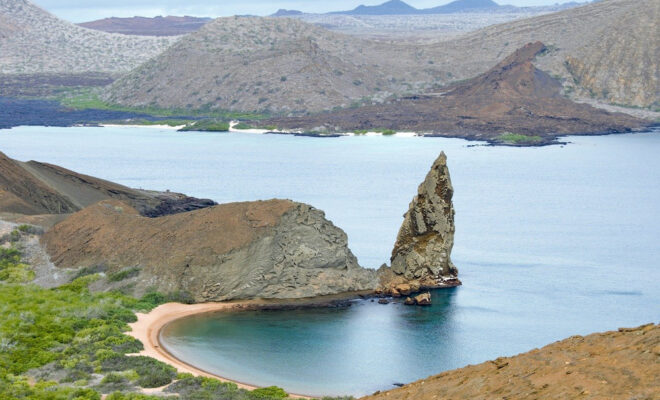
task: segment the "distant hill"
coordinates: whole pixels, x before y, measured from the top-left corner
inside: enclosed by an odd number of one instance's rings
[[[463,12],[472,12],[481,11],[496,10],[501,6],[493,1],[491,0],[457,0],[448,4],[423,10],[424,13],[433,14],[439,14]]]
[[[350,11],[343,11],[332,13],[330,14],[369,15],[398,15],[419,14],[421,11],[400,0],[390,0],[380,5],[374,6],[369,6],[361,5]]]
[[[129,71],[150,58],[160,53],[174,41],[168,38],[150,38],[112,34],[86,29],[64,21],[56,17],[26,0],[1,0],[0,5],[0,73],[64,73],[101,72],[116,73]]]
[[[280,9],[275,13],[271,15],[274,17],[280,17],[295,16],[303,14],[303,11],[293,10]]]
[[[173,36],[182,35],[199,30],[204,25],[213,19],[211,18],[201,18],[186,16],[181,17],[175,16],[168,16],[166,17],[159,16],[152,18],[141,17],[123,18],[119,18],[115,17],[77,24],[80,26],[91,29],[113,33],[119,33],[127,35],[156,36]]]
[[[519,7],[508,5],[500,5],[492,0],[456,0],[450,3],[440,6],[424,9],[418,9],[400,0],[390,0],[380,5],[372,6],[368,6],[362,5],[352,10],[333,12],[328,14],[359,15],[413,15],[436,14],[467,13],[500,12],[514,13],[519,12],[548,12],[557,11],[578,6],[585,3],[572,2],[547,6],[525,7]]]
[[[108,101],[135,106],[148,105],[282,113],[307,113],[382,102],[394,96],[406,96],[474,77],[487,71],[517,49],[532,41],[542,41],[549,49],[534,62],[540,70],[561,79],[567,91],[631,106],[651,107],[658,102],[658,41],[648,33],[656,29],[660,13],[658,0],[607,0],[580,7],[485,28],[454,39],[427,45],[364,40],[339,34],[293,19],[269,18],[222,18],[209,23],[199,31],[185,37],[161,55],[151,60],[113,84],[105,95]]]
[[[412,77],[405,70],[413,70],[415,61],[384,67],[401,54],[406,54],[411,50],[407,45],[377,43],[335,33],[295,19],[281,18],[230,17],[218,19],[206,25],[202,29],[183,38],[160,56],[153,59],[112,85],[106,96],[109,101],[132,105],[156,104],[166,107],[214,108],[245,111],[298,112],[321,111],[328,108],[349,106],[357,99],[372,95],[378,91],[384,97],[413,85]],[[425,72],[423,80],[432,79]],[[412,82],[405,82],[409,76]]]

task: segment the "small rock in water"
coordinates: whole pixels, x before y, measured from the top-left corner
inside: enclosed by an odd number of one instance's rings
[[[429,292],[418,295],[414,299],[416,303],[416,304],[422,306],[426,306],[431,305],[431,297],[430,292]]]
[[[415,300],[413,298],[409,297],[408,296],[405,300],[404,304],[407,305],[411,306],[416,304]]]
[[[378,300],[378,303],[381,304],[389,304],[389,300],[385,299],[386,298],[382,298]]]

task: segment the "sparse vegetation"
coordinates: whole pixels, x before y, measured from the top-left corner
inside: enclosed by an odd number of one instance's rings
[[[88,284],[98,279],[99,275],[86,275],[58,288],[50,290],[31,285],[6,284],[0,286],[0,322],[0,399],[73,400],[101,400],[101,393],[112,393],[106,399],[119,400],[150,400],[163,398],[121,391],[133,391],[135,387],[150,388],[164,386],[176,381],[167,391],[184,400],[220,398],[243,400],[273,400],[288,397],[282,389],[273,387],[249,391],[240,389],[235,385],[207,378],[194,378],[189,375],[178,375],[173,367],[148,357],[126,355],[142,350],[142,343],[123,333],[128,330],[127,323],[136,321],[135,311],[148,311],[162,302],[169,301],[172,297],[152,292],[138,300],[116,292],[104,293],[90,293]],[[0,271],[21,266],[20,251],[2,248],[0,252]],[[90,388],[91,382],[96,379],[97,385]]]
[[[21,252],[13,246],[9,248],[0,248],[0,281],[8,283],[25,283],[34,280],[35,275],[28,265],[21,263]]]
[[[147,114],[156,117],[182,117],[182,119],[188,118],[188,122],[201,118],[213,118],[221,120],[243,119],[244,120],[257,120],[269,117],[266,113],[259,113],[235,112],[211,109],[210,106],[192,109],[193,108],[164,108],[152,106],[136,107],[132,107],[115,104],[110,103],[102,100],[99,96],[98,90],[91,88],[79,89],[81,90],[69,91],[62,94],[56,99],[64,106],[75,109],[91,109],[119,111]],[[172,120],[164,120],[178,123],[178,119]],[[152,121],[155,123],[161,124],[163,121]]]
[[[506,144],[525,145],[540,143],[544,140],[542,137],[534,135],[534,136],[530,135],[518,134],[510,132],[506,132],[495,138],[497,142]]]
[[[108,281],[113,282],[118,282],[135,277],[135,276],[139,275],[140,271],[140,268],[133,267],[133,268],[124,269],[108,276]]]
[[[201,121],[196,121],[183,127],[180,131],[200,131],[221,132],[225,132],[229,131],[230,126],[227,122],[215,120],[199,120]]]

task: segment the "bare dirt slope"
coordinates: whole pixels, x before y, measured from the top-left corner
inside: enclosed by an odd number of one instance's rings
[[[623,132],[651,124],[624,114],[614,114],[583,104],[577,104],[560,95],[561,87],[559,82],[533,65],[534,58],[548,50],[540,41],[522,47],[485,74],[437,92],[402,99],[386,104],[295,118],[274,119],[262,122],[284,128],[306,130],[323,127],[329,130],[349,131],[369,129],[374,127],[404,131],[427,132],[439,135],[456,136],[485,140],[493,140],[507,132],[541,137],[538,144],[550,141],[561,134]]]
[[[418,381],[398,389],[366,397],[362,400],[498,399],[544,399],[600,399],[617,400],[642,399],[649,400],[658,398],[660,389],[660,325],[648,325],[634,329],[621,329],[617,332],[610,332],[594,334],[585,337],[577,336],[513,357],[505,357],[484,363],[447,372]]]
[[[312,112],[369,103],[380,103],[389,97],[417,93],[484,73],[517,49],[532,41],[542,41],[552,50],[535,62],[540,69],[563,79],[568,90],[581,93],[588,92],[608,101],[650,108],[658,99],[657,64],[658,41],[654,39],[660,16],[656,0],[605,0],[564,11],[488,27],[451,40],[428,45],[366,40],[334,33],[293,19],[281,18],[221,18],[190,35],[164,53],[115,83],[109,90],[107,100],[132,106],[154,104],[165,107],[215,108],[242,111],[269,111],[277,113]],[[574,64],[584,63],[587,67],[580,69],[566,67],[568,59]]]
[[[173,38],[151,38],[113,34],[86,29],[64,21],[56,17],[26,0],[1,0],[0,5],[0,73],[61,73],[106,72],[116,73],[128,71],[161,52],[173,42]],[[9,21],[9,27],[2,21]]]
[[[0,212],[6,212],[30,215],[45,214],[65,214],[75,212],[102,200],[117,199],[127,202],[147,216],[155,216],[176,213],[210,206],[216,203],[209,200],[197,199],[174,193],[151,192],[133,189],[108,181],[74,172],[58,166],[34,161],[24,162],[15,161],[0,152]]]
[[[119,33],[127,35],[154,36],[174,36],[187,34],[198,30],[204,25],[209,22],[212,18],[201,18],[186,16],[167,16],[165,17],[160,16],[152,18],[142,17],[122,18],[114,17],[77,24],[80,26],[91,29],[112,33]]]

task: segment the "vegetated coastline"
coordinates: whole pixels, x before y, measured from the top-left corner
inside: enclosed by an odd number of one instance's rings
[[[127,356],[142,351],[156,351],[155,347],[162,348],[158,340],[158,331],[169,321],[199,312],[341,305],[352,296],[370,293],[402,298],[424,287],[455,286],[455,268],[448,257],[453,243],[453,208],[451,201],[453,191],[448,173],[445,156],[441,154],[435,162],[407,212],[392,255],[392,267],[381,276],[380,289],[361,293],[338,292],[336,296],[272,300],[239,300],[235,303],[207,306],[169,305],[152,314],[136,317],[134,311],[149,311],[161,304],[172,301],[195,302],[182,291],[165,294],[149,290],[136,298],[122,294],[140,279],[141,271],[134,268],[110,269],[101,265],[72,269],[50,267],[49,273],[57,272],[68,278],[51,291],[33,285],[23,286],[38,277],[37,267],[21,263],[19,247],[26,241],[37,241],[41,231],[28,225],[12,226],[0,241],[4,243],[0,260],[0,279],[9,284],[0,286],[0,292],[9,305],[0,313],[14,310],[6,317],[9,323],[0,328],[0,344],[10,352],[0,352],[0,365],[7,365],[19,378],[3,375],[4,369],[0,369],[0,380],[38,394],[45,390],[70,394],[75,390],[91,399],[100,399],[100,393],[110,393],[109,400],[125,400],[125,392],[170,385],[160,393],[178,393],[183,400],[204,395],[220,397],[220,393],[234,393],[241,398],[276,399],[286,395],[281,389],[267,388],[248,393],[231,383],[222,383],[189,366],[185,370],[201,374],[196,378],[187,373],[179,374],[169,363],[181,367],[162,350],[157,354],[166,364],[152,358]],[[0,205],[4,212],[9,206],[33,209],[21,218],[32,220],[43,217],[39,212],[66,212],[91,197],[112,194],[136,205],[143,204],[143,213],[154,209],[153,192],[139,192],[41,163],[21,163],[5,158],[0,160],[4,181],[0,187]],[[27,364],[19,352],[34,345],[15,335],[17,327],[54,333],[36,336],[49,342],[38,346]],[[129,206],[112,198],[80,210],[93,213],[95,207],[115,215],[130,211]],[[649,353],[633,342],[631,347],[635,373],[653,368],[648,366]],[[622,348],[605,340],[589,351],[606,358]],[[270,217],[258,208],[245,214],[253,225],[260,227]],[[40,380],[52,380],[63,383],[75,381],[79,390],[63,385],[39,383],[31,387],[25,377],[28,373]],[[625,337],[634,339],[652,333],[645,342],[654,349],[655,331],[645,326]],[[497,360],[482,365],[482,369],[499,371],[516,361]],[[57,326],[67,329],[65,336],[51,329],[52,317],[68,314],[72,318],[57,322]],[[145,341],[144,345],[126,338],[127,323],[136,323],[134,333]],[[67,350],[51,354],[44,351],[55,345],[63,346]],[[413,384],[401,392],[391,392],[396,396],[413,392],[418,388]],[[79,186],[78,191],[63,183],[73,179]],[[156,400],[145,395],[135,395],[131,400]],[[459,370],[456,374],[464,381],[470,373]],[[534,356],[543,360],[553,354],[541,352]],[[31,182],[28,192],[16,182]],[[434,261],[430,267],[423,262],[417,263],[424,257]],[[180,210],[178,216],[200,212]],[[74,234],[90,225],[78,224]],[[604,373],[590,368],[590,376]],[[0,233],[4,233],[6,224],[0,222]],[[558,383],[560,390],[574,390]],[[104,378],[93,377],[94,370]],[[168,307],[174,307],[172,314],[167,313]],[[64,216],[63,224],[72,221]],[[332,227],[324,227],[325,231],[332,232]],[[32,313],[16,313],[16,309]],[[548,373],[563,373],[554,369]],[[304,218],[297,223],[304,225]]]

